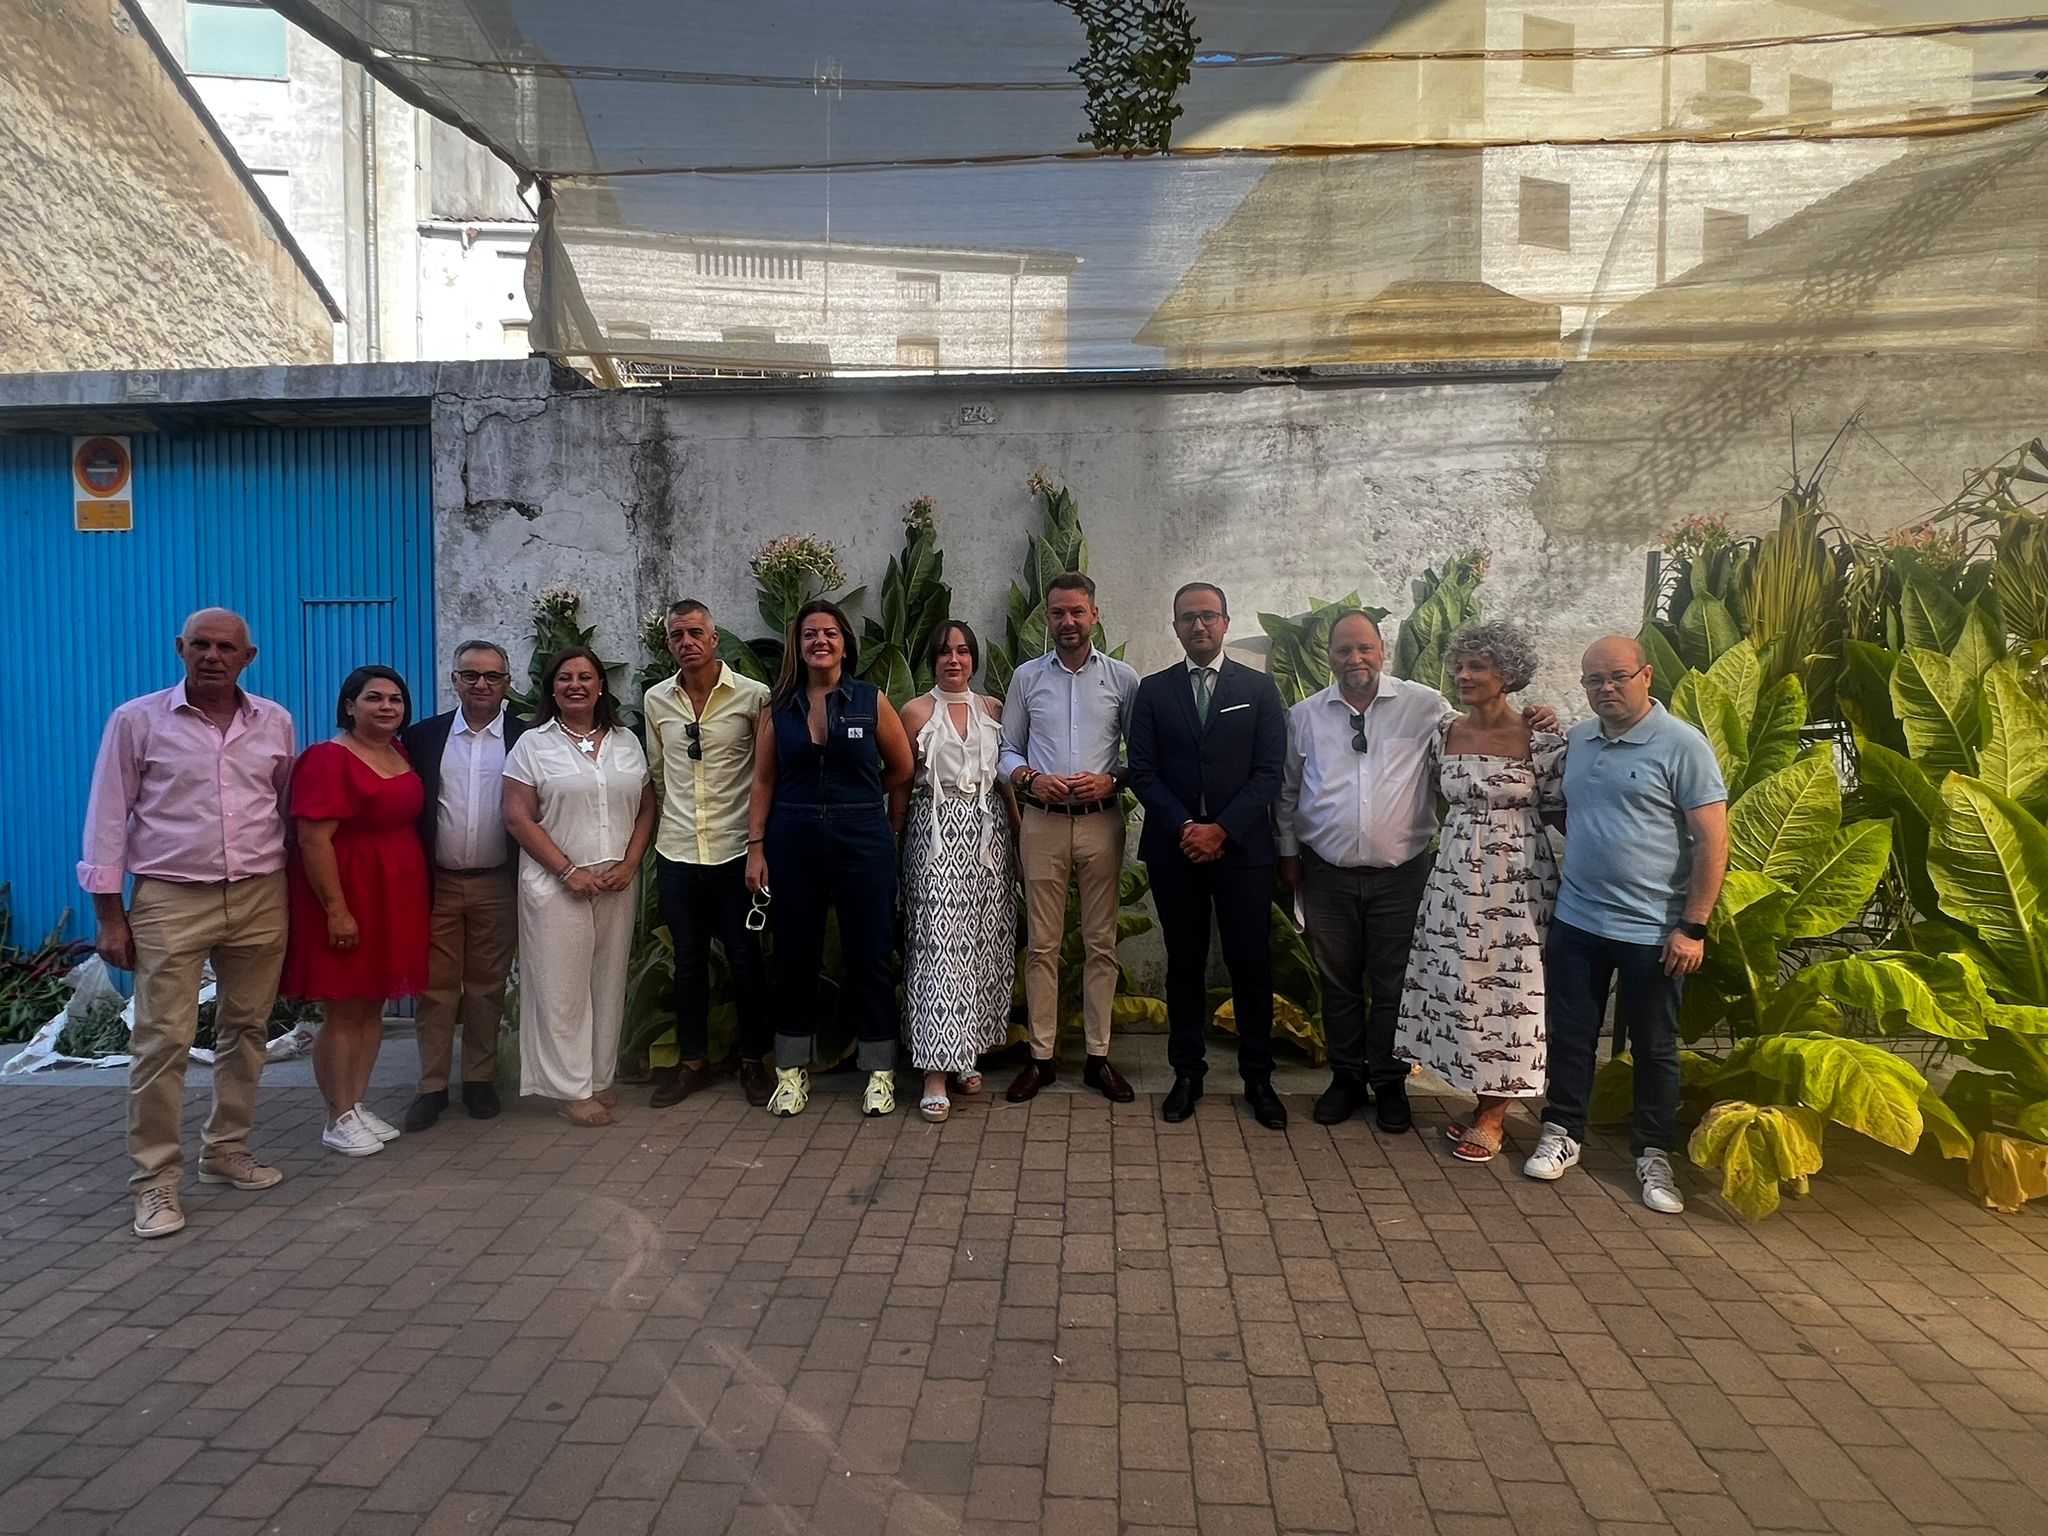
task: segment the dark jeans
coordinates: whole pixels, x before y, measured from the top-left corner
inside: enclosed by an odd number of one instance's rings
[[[1428,850],[1399,866],[1355,867],[1332,865],[1305,848],[1303,902],[1309,944],[1321,976],[1327,1042],[1334,1074],[1367,1080],[1376,1089],[1405,1085],[1409,1067],[1394,1054],[1402,990],[1432,859]]]
[[[762,962],[757,937],[743,925],[751,901],[745,885],[745,857],[715,866],[675,862],[656,855],[656,886],[662,916],[674,946],[674,1001],[680,1062],[702,1060],[708,1053],[711,945],[715,937],[724,954],[731,974],[739,1055],[751,1060],[763,1060],[771,1044]]]
[[[1664,975],[1662,944],[1639,944],[1608,939],[1561,921],[1553,921],[1546,948],[1548,1092],[1543,1118],[1581,1141],[1586,1135],[1588,1107],[1596,1073],[1598,1048],[1611,987],[1619,979],[1618,1013],[1635,1063],[1631,1147],[1638,1156],[1650,1147],[1674,1152],[1680,1145],[1678,1123],[1681,1083],[1678,1024],[1684,979]]]
[[[856,1063],[862,1071],[887,1070],[897,1065],[898,1037],[892,960],[897,886],[896,839],[881,806],[777,805],[770,816],[765,846],[772,900],[769,921],[774,937],[778,1003],[775,1049],[778,1068],[807,1068],[813,1056],[828,911],[837,910],[840,937],[842,1006],[855,1022],[859,1041]]]
[[[1273,866],[1171,859],[1147,863],[1167,958],[1166,991],[1169,1025],[1168,1056],[1175,1075],[1201,1080],[1206,1072],[1204,1033],[1208,1018],[1207,977],[1212,911],[1215,917],[1233,995],[1240,1075],[1247,1083],[1270,1080],[1273,1064],[1271,1041],[1273,1012],[1269,937]]]

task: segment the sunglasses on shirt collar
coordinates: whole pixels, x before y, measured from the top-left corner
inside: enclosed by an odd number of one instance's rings
[[[1354,732],[1352,747],[1355,753],[1366,754],[1369,750],[1369,742],[1365,732],[1365,721],[1362,711],[1351,714],[1351,721]]]

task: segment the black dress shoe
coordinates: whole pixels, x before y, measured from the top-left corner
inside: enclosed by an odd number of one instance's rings
[[[404,1115],[401,1128],[406,1132],[422,1132],[433,1127],[450,1101],[446,1089],[434,1092],[418,1094]]]
[[[1085,1085],[1096,1090],[1113,1103],[1129,1103],[1135,1099],[1135,1091],[1111,1064],[1107,1056],[1091,1056],[1086,1059],[1083,1071],[1083,1081]]]
[[[1288,1122],[1287,1110],[1267,1079],[1246,1083],[1243,1096],[1257,1122],[1267,1129],[1284,1131]]]
[[[712,1068],[707,1064],[694,1067],[686,1063],[657,1073],[659,1080],[649,1100],[650,1107],[665,1108],[674,1105],[709,1085],[712,1075]]]
[[[748,1105],[755,1107],[766,1107],[772,1094],[774,1083],[774,1076],[762,1060],[742,1057],[738,1067],[738,1078]]]
[[[1380,1088],[1375,1095],[1375,1123],[1380,1131],[1390,1134],[1405,1133],[1413,1127],[1412,1111],[1408,1102],[1405,1085],[1397,1084]]]
[[[1008,1102],[1017,1103],[1025,1102],[1036,1096],[1040,1090],[1056,1081],[1057,1073],[1055,1063],[1050,1060],[1041,1061],[1033,1057],[1026,1065],[1006,1091],[1005,1097]]]
[[[487,1119],[497,1117],[501,1110],[500,1098],[493,1084],[489,1082],[465,1082],[462,1091],[463,1103],[470,1117],[477,1119]]]
[[[1366,1080],[1339,1072],[1334,1075],[1331,1084],[1318,1099],[1314,1107],[1313,1118],[1318,1124],[1333,1125],[1343,1122],[1370,1102],[1370,1094]]]
[[[1161,1117],[1165,1122],[1178,1123],[1188,1120],[1194,1113],[1196,1104],[1204,1092],[1201,1079],[1188,1076],[1177,1076],[1161,1105]]]

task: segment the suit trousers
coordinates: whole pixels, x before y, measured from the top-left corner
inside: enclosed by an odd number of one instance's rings
[[[1083,952],[1082,1009],[1087,1053],[1101,1057],[1109,1052],[1113,1003],[1118,980],[1117,921],[1125,842],[1125,820],[1118,809],[1071,817],[1028,805],[1021,811],[1020,852],[1027,901],[1028,941],[1025,981],[1032,1057],[1049,1061],[1055,1056],[1060,1019],[1059,976],[1069,883],[1078,883]]]
[[[468,874],[434,870],[428,982],[417,1003],[417,1036],[421,1062],[418,1090],[422,1095],[445,1091],[450,1083],[452,1046],[459,1031],[461,1042],[461,1082],[490,1083],[495,1079],[504,999],[518,936],[516,865],[501,870]]]
[[[1368,1081],[1374,1089],[1405,1084],[1409,1067],[1394,1054],[1402,990],[1433,855],[1427,850],[1401,865],[1386,867],[1335,866],[1305,848],[1303,901],[1308,944],[1316,960],[1324,994],[1324,1015],[1331,1065],[1335,1074]]]
[[[1199,863],[1179,858],[1147,863],[1167,959],[1166,988],[1169,1028],[1168,1057],[1175,1075],[1200,1080],[1206,1073],[1204,1030],[1210,1016],[1207,987],[1211,919],[1213,913],[1232,990],[1240,1075],[1246,1083],[1270,1080],[1273,1066],[1272,1043],[1273,1001],[1270,952],[1270,930],[1274,872],[1272,864],[1249,865],[1222,861]]]
[[[212,1111],[202,1134],[203,1152],[245,1150],[267,1046],[267,1025],[277,997],[287,931],[286,876],[281,872],[232,882],[192,885],[146,878],[136,880],[129,917],[136,953],[134,1025],[130,1041],[128,1132],[132,1189],[176,1188],[182,1176],[181,1120],[186,1069],[195,1034],[202,964],[211,959],[216,984],[215,1059]]]

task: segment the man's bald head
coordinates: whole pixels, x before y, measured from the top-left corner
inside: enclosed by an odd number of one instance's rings
[[[1631,669],[1648,664],[1648,656],[1638,639],[1625,635],[1610,635],[1597,640],[1586,652],[1583,661],[1585,674]]]
[[[1651,710],[1653,672],[1641,643],[1632,636],[1614,635],[1597,640],[1585,653],[1581,670],[1588,701],[1602,723],[1602,729],[1612,735],[1629,730]]]
[[[252,644],[252,636],[246,620],[236,612],[222,607],[208,607],[196,611],[189,615],[180,630],[180,639],[189,641],[203,628],[214,630],[224,626],[231,627],[245,647]]]

